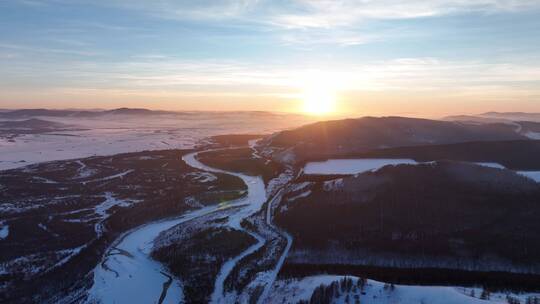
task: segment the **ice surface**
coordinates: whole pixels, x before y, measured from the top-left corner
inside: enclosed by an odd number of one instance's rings
[[[221,204],[207,207],[190,212],[179,218],[152,223],[145,225],[125,234],[123,238],[109,250],[105,258],[94,270],[94,283],[89,293],[89,301],[100,300],[104,303],[154,303],[160,297],[163,285],[170,277],[162,265],[150,257],[150,253],[154,240],[160,233],[186,221],[200,217],[224,208],[244,206],[230,215],[228,225],[235,229],[244,230],[240,225],[242,220],[258,211],[266,200],[266,192],[262,178],[229,172],[209,167],[199,162],[196,158],[196,152],[183,156],[184,161],[191,166],[204,171],[218,173],[228,173],[240,177],[248,187],[248,196],[226,204]],[[249,247],[239,255],[228,261],[223,265],[216,280],[216,284],[213,298],[218,302],[226,297],[223,293],[223,283],[238,261],[260,248],[264,243],[264,239],[253,233],[249,233],[258,240],[255,245]],[[178,279],[173,279],[163,303],[178,303],[183,298],[181,283]],[[102,204],[106,207],[114,205],[111,197]]]
[[[167,272],[161,264],[154,260],[149,255],[155,238],[163,231],[181,223],[207,214],[217,210],[218,206],[211,206],[190,212],[179,218],[147,224],[128,233],[116,244],[109,250],[106,257],[94,270],[94,283],[89,292],[89,303],[96,300],[106,303],[156,303],[162,292],[163,283],[168,281]],[[173,279],[163,303],[179,303],[183,296],[180,280]]]
[[[417,164],[417,162],[411,159],[331,159],[321,162],[310,162],[305,165],[304,170],[304,174],[319,175],[348,174],[356,174],[370,171],[374,171],[388,165],[411,164]]]
[[[39,117],[46,120],[74,126],[79,129],[52,133],[32,134],[22,134],[12,139],[5,137],[0,137],[0,170],[15,168],[35,163],[55,160],[74,159],[98,155],[112,155],[120,153],[178,148],[182,149],[193,148],[199,140],[209,136],[225,134],[267,134],[287,128],[299,126],[310,121],[306,117],[265,113],[261,114],[246,112],[221,113],[217,112],[200,112],[177,116],[142,117],[136,116],[116,116],[93,118],[55,117]],[[82,168],[81,175],[90,174]]]

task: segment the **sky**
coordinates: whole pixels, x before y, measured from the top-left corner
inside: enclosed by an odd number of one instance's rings
[[[285,112],[303,112],[307,95],[332,96],[332,114],[349,116],[372,115],[395,115],[433,117],[454,114],[471,114],[489,111],[513,111],[540,112],[540,0],[296,0],[222,0],[218,1],[154,0],[2,0],[0,6],[0,108],[99,108],[138,107],[173,110],[263,110]]]

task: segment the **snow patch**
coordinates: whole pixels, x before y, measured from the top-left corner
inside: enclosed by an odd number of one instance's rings
[[[133,172],[134,170],[135,169],[131,169],[120,173],[105,177],[87,181],[82,182],[83,185],[90,183],[102,181],[106,181],[118,178],[122,178],[126,175]]]
[[[185,176],[189,177],[197,181],[197,182],[204,183],[212,182],[217,180],[217,176],[214,175],[214,174],[207,172],[190,172],[192,173],[187,173]]]
[[[536,140],[540,140],[540,132],[529,132],[531,131],[524,133],[523,135],[528,138],[531,139]]]
[[[103,202],[98,205],[96,205],[94,209],[96,214],[100,216],[102,219],[106,219],[109,216],[107,211],[113,207],[115,206],[126,207],[130,206],[131,204],[132,203],[122,200],[115,199],[111,192],[106,192],[104,195],[105,199]]]
[[[491,168],[500,169],[506,169],[506,167],[498,163],[490,162],[476,162],[474,163],[480,166]]]
[[[540,183],[540,171],[513,171],[518,174],[529,178],[537,182],[538,183]],[[494,168],[502,169],[506,169],[506,167],[502,165],[497,163],[477,162],[476,164],[487,167]]]
[[[79,165],[79,169],[77,171],[77,176],[76,174],[75,178],[87,178],[95,174],[96,172],[95,170],[89,169],[88,169],[86,164],[80,160],[78,160],[74,162]]]
[[[534,180],[535,181],[539,183],[540,183],[540,171],[517,171],[518,174],[522,175]]]
[[[296,200],[302,198],[307,197],[313,192],[310,190],[303,192],[297,195],[287,199],[287,202],[294,202]],[[284,211],[283,209],[282,211]]]
[[[192,196],[190,196],[185,198],[184,203],[188,206],[192,208],[200,208],[204,206],[197,200],[197,199]]]
[[[330,303],[355,303],[357,298],[359,303],[382,304],[394,303],[407,304],[417,304],[421,303],[432,304],[484,304],[507,303],[507,297],[510,296],[518,299],[524,303],[527,297],[531,297],[540,296],[537,294],[525,294],[491,293],[488,299],[479,299],[483,290],[476,288],[469,288],[445,286],[424,286],[402,285],[393,285],[382,282],[371,280],[365,280],[365,284],[359,284],[359,277],[349,276],[319,275],[317,276],[311,276],[300,279],[293,279],[276,281],[274,285],[271,293],[265,303],[296,303],[300,301],[309,301],[315,289],[320,286],[330,286],[333,282],[337,283],[341,280],[347,278],[352,280],[352,285],[350,290],[340,288],[338,284],[339,295],[333,297]]]
[[[5,224],[4,222],[0,222],[0,240],[7,238],[9,234],[9,225]]]
[[[343,189],[343,178],[338,178],[340,179],[329,180],[331,181],[325,181],[323,184],[323,190],[328,192],[333,191],[341,191],[339,190]]]

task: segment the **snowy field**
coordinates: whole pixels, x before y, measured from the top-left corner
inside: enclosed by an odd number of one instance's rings
[[[540,171],[514,171],[519,174],[527,177],[535,181],[540,183]],[[477,162],[476,164],[487,167],[495,168],[500,169],[507,169],[503,165],[496,163],[481,162]]]
[[[313,175],[329,175],[342,174],[346,175],[357,174],[372,171],[376,171],[381,168],[388,165],[413,164],[418,164],[417,162],[411,159],[330,159],[322,162],[308,162],[303,169],[304,174]],[[516,173],[526,176],[540,183],[540,171],[516,171]],[[482,166],[499,169],[507,169],[502,165],[497,163],[487,162],[476,162],[475,164]]]
[[[353,286],[349,291],[340,289],[340,295],[334,298],[332,303],[341,303],[386,304],[395,303],[408,304],[484,304],[507,303],[507,295],[520,300],[520,303],[526,303],[527,297],[540,297],[540,294],[521,294],[489,293],[489,299],[479,299],[482,293],[482,289],[476,288],[468,288],[445,286],[427,286],[391,285],[372,280],[367,280],[363,286],[359,288],[358,277],[348,276],[353,282]],[[276,281],[273,287],[271,294],[266,303],[297,303],[302,300],[309,301],[314,290],[322,284],[328,286],[333,282],[338,282],[345,276],[323,275],[304,277],[298,281],[297,279]]]
[[[383,167],[388,165],[411,164],[417,164],[417,162],[411,159],[332,159],[321,162],[310,162],[305,165],[304,170],[304,174],[317,175],[351,174],[356,174],[371,171],[375,171]]]
[[[80,158],[98,155],[111,155],[120,153],[177,148],[181,149],[194,147],[196,143],[205,137],[224,134],[267,134],[284,129],[298,126],[309,122],[306,118],[296,115],[281,115],[266,113],[239,112],[225,113],[189,113],[184,116],[165,115],[146,117],[127,115],[118,115],[93,118],[51,117],[38,117],[39,119],[66,124],[80,130],[35,134],[22,134],[12,139],[7,137],[0,137],[0,170],[15,168],[39,162]]]
[[[540,171],[517,171],[517,173],[528,177],[540,183]]]

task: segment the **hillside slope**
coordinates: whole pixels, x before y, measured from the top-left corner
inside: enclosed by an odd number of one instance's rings
[[[365,117],[364,118],[329,121],[312,124],[295,129],[280,132],[268,137],[260,143],[263,154],[282,161],[292,163],[329,156],[336,156],[369,151],[368,150],[395,147],[422,145],[445,144],[475,141],[494,141],[528,139],[516,133],[515,126],[497,123],[489,124],[469,124],[457,122],[442,121],[397,117],[385,117],[381,118]]]

